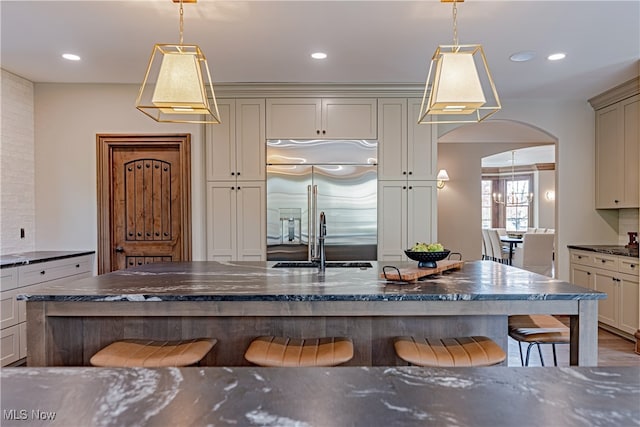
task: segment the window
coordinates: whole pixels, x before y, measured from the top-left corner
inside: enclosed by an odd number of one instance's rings
[[[486,177],[482,180],[482,228],[505,228],[510,231],[526,231],[532,222],[533,202],[529,200],[533,190],[533,174],[525,174],[525,175]],[[494,193],[500,198],[500,202],[494,202]]]

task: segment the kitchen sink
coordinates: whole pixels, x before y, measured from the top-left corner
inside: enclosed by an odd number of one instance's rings
[[[273,264],[273,268],[318,268],[318,263],[307,261],[288,261],[286,262],[279,262],[274,265]],[[343,262],[326,262],[326,268],[371,268],[374,266],[368,262]]]

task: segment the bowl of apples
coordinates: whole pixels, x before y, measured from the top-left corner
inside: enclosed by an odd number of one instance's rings
[[[404,251],[408,258],[418,262],[418,268],[436,268],[437,264],[436,262],[444,259],[449,256],[450,250],[445,249],[440,243],[430,243],[430,244],[418,242],[410,249]]]

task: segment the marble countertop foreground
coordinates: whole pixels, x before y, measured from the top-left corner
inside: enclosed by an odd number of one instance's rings
[[[509,368],[505,367],[440,369],[415,367],[255,368],[190,368],[157,369],[65,368],[4,368],[0,371],[2,426],[44,425],[49,426],[298,426],[542,426],[640,426],[640,367],[560,368]]]
[[[462,269],[429,277],[425,280],[412,283],[390,282],[380,276],[385,263],[372,262],[374,268],[329,268],[322,274],[315,268],[272,268],[273,262],[203,262],[150,264],[94,277],[44,287],[32,294],[17,297],[29,301],[132,301],[137,302],[158,301],[430,301],[513,300],[559,300],[604,299],[606,294],[499,263],[488,261],[466,262]],[[416,268],[417,262],[392,263],[399,268]]]
[[[2,255],[0,255],[0,268],[6,268],[51,261],[68,258],[79,256],[94,254],[96,251],[33,251],[31,252],[26,252]]]
[[[574,249],[583,250],[601,253],[614,255],[625,256],[634,258],[638,258],[639,254],[638,249],[631,249],[626,247],[622,245],[568,245],[567,247],[570,249]]]

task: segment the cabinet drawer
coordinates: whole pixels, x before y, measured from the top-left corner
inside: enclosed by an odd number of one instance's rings
[[[593,254],[593,262],[594,267],[599,268],[605,269],[613,271],[618,271],[618,267],[619,263],[618,261],[618,257],[614,255],[609,255],[598,253]]]
[[[16,325],[19,321],[19,304],[15,297],[19,294],[18,290],[3,291],[0,298],[0,329],[3,329],[12,326]]]
[[[627,257],[621,257],[619,260],[619,265],[618,267],[620,272],[634,275],[638,276],[640,268],[640,264],[639,260]]]
[[[41,263],[20,267],[18,274],[18,282],[19,286],[25,286],[71,276],[88,272],[91,272],[91,255],[71,258]]]
[[[5,291],[16,288],[18,283],[18,275],[16,266],[11,268],[1,269],[0,272],[0,291]]]
[[[20,330],[18,325],[3,329],[0,332],[0,366],[5,366],[19,360],[20,358],[20,338],[19,340]]]
[[[584,265],[589,266],[594,266],[594,261],[593,257],[594,253],[585,251],[571,250],[571,258],[570,262],[574,264]]]

